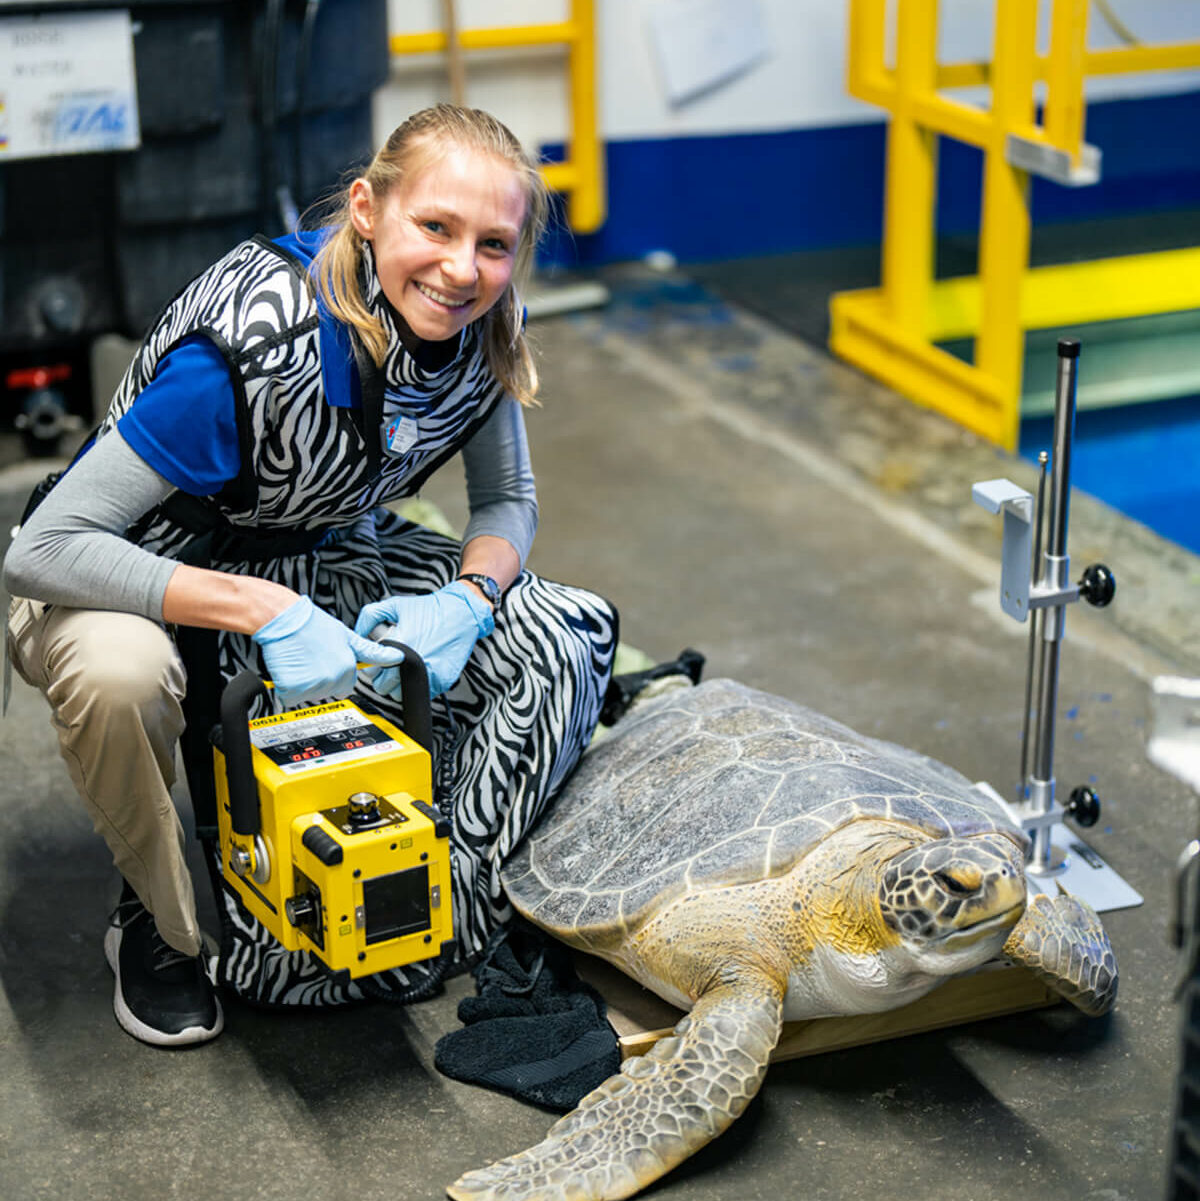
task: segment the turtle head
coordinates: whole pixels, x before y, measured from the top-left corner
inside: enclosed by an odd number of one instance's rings
[[[921,971],[936,975],[949,975],[977,966],[996,955],[1025,910],[1024,850],[1014,840],[1001,833],[991,832],[968,837],[953,837],[926,842],[898,854],[884,864],[878,896],[882,920]]]

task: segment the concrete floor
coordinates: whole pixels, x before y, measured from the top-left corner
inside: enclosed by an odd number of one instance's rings
[[[608,308],[541,321],[534,329],[544,357],[545,405],[529,417],[543,515],[531,567],[600,590],[621,608],[623,639],[660,660],[691,644],[708,655],[708,671],[789,695],[867,732],[918,748],[1010,793],[1018,768],[1026,631],[998,613],[999,521],[971,506],[970,482],[1005,474],[1030,487],[1030,470],[682,278],[614,272]],[[1122,969],[1121,997],[1112,1016],[1092,1022],[1063,1006],[778,1065],[740,1123],[651,1191],[682,1200],[955,1196],[956,1201],[1149,1201],[1162,1195],[1178,1021],[1170,996],[1175,958],[1164,937],[1172,863],[1197,826],[1192,794],[1146,762],[1149,679],[1160,671],[1200,674],[1199,561],[1081,495],[1072,504],[1072,553],[1077,566],[1104,557],[1121,584],[1117,602],[1103,613],[1071,609],[1063,658],[1056,768],[1062,790],[1093,779],[1106,810],[1088,839],[1147,900],[1106,920]],[[229,1002],[226,1032],[215,1043],[183,1053],[150,1050],[115,1025],[101,943],[115,882],[104,851],[74,799],[39,697],[17,681],[5,726],[0,834],[0,1196],[29,1199],[435,1198],[463,1171],[536,1142],[552,1119],[548,1114],[439,1075],[431,1052],[472,982],[453,980],[445,996],[411,1009],[269,1015]],[[40,465],[18,464],[0,472],[0,528],[9,528]],[[461,521],[461,480],[453,465],[425,494]]]

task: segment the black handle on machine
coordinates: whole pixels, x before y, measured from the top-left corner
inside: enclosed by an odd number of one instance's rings
[[[427,669],[421,656],[413,649],[395,639],[385,637],[379,641],[381,645],[398,648],[405,654],[399,668],[405,732],[432,756],[434,748],[431,703]]]
[[[236,834],[252,837],[259,833],[261,825],[256,783],[254,778],[249,730],[249,710],[256,697],[267,694],[266,685],[256,672],[245,669],[224,688],[220,705],[222,748],[224,753],[230,805],[231,825]]]
[[[222,747],[225,757],[232,830],[238,835],[252,837],[260,833],[261,821],[256,783],[254,778],[249,728],[249,710],[258,695],[267,696],[266,684],[255,671],[245,669],[224,688],[220,706]],[[432,715],[427,670],[421,657],[411,648],[393,639],[383,639],[380,644],[400,649],[405,657],[399,666],[405,730],[408,735],[432,755],[433,751]]]

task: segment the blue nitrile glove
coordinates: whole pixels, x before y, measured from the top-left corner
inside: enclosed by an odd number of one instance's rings
[[[416,651],[424,660],[428,674],[431,696],[436,696],[452,687],[459,677],[479,637],[489,635],[495,626],[490,605],[465,584],[456,581],[431,594],[416,596],[395,596],[365,605],[360,612],[355,627],[356,634],[367,636],[381,624],[393,627],[386,634]],[[400,672],[390,668],[379,672],[372,681],[372,686],[380,695],[399,696]]]
[[[287,707],[331,697],[346,698],[354,689],[358,661],[383,665],[393,665],[403,661],[403,652],[370,641],[354,633],[340,621],[313,605],[310,598],[302,596],[252,634],[251,638],[262,650],[265,665],[281,703]]]

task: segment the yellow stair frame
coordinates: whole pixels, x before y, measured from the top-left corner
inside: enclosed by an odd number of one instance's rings
[[[583,234],[596,231],[607,216],[603,145],[597,132],[595,0],[570,0],[566,21],[530,25],[458,29],[456,39],[463,52],[559,45],[566,46],[569,112],[568,155],[564,162],[545,164],[541,170],[550,188],[567,196],[567,219],[572,229]],[[449,49],[447,32],[391,33],[388,46],[393,55],[445,53]]]
[[[938,0],[895,0],[895,66],[884,59],[889,0],[849,0],[849,92],[889,111],[880,288],[840,292],[830,297],[831,350],[917,403],[936,410],[1009,451],[1017,450],[1025,331],[1200,308],[1200,247],[1030,269],[1029,166],[1069,184],[1095,181],[1095,151],[1083,141],[1085,76],[1200,67],[1200,42],[1087,51],[1088,0],[1054,0],[1048,55],[1037,55],[1038,0],[996,0],[992,63],[937,63]],[[981,148],[984,166],[977,276],[934,280],[937,136],[949,136]],[[944,89],[990,84],[990,110],[942,95]],[[953,356],[935,343],[974,337],[973,365]],[[1042,124],[1036,124],[1035,83],[1046,86]]]

